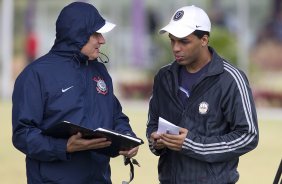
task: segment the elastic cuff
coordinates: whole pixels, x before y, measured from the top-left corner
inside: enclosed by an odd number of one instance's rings
[[[54,143],[55,145],[56,154],[60,160],[64,160],[66,161],[71,159],[71,154],[66,151],[67,150],[66,145],[67,147],[67,139],[55,139]]]

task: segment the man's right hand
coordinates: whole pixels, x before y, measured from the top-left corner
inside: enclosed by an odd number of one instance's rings
[[[153,142],[153,145],[155,149],[161,149],[165,148],[165,146],[161,141],[160,136],[161,135],[156,133],[158,132],[153,132],[150,137],[151,142]]]
[[[97,149],[107,147],[111,145],[111,141],[107,141],[107,139],[105,138],[86,139],[83,139],[81,133],[77,133],[69,138],[67,144],[67,152],[70,153],[78,151],[81,151],[93,149]]]

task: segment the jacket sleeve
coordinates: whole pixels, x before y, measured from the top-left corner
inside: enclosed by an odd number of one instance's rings
[[[165,149],[161,149],[161,150],[154,149],[153,143],[150,139],[150,137],[152,133],[157,131],[158,127],[158,120],[159,116],[158,105],[158,100],[156,95],[157,93],[157,85],[155,85],[159,83],[157,82],[158,78],[158,75],[157,75],[154,80],[154,83],[152,95],[150,99],[149,105],[148,120],[147,124],[146,135],[149,145],[149,147],[152,153],[158,156],[164,153],[165,151]]]
[[[129,134],[133,136],[136,136],[131,127],[129,123],[129,119],[122,111],[122,107],[118,99],[114,96],[114,129],[115,130],[118,132],[126,134]]]
[[[42,123],[43,114],[44,110],[44,103],[42,91],[39,78],[29,67],[18,77],[15,83],[12,99],[13,103],[12,112],[12,117],[13,133],[12,137],[13,145],[19,150],[24,153],[28,157],[39,160],[44,161],[67,160],[68,158],[66,151],[66,146],[67,140],[61,139],[57,139],[47,136],[42,135],[39,127]]]
[[[230,130],[229,133],[221,135],[208,137],[200,135],[188,130],[188,133],[182,147],[182,153],[202,161],[213,162],[218,162],[230,160],[238,157],[250,151],[256,147],[258,143],[258,129],[257,118],[254,101],[252,95],[247,79],[244,75],[241,75],[240,82],[238,79],[232,86],[229,92],[230,93],[225,104],[223,109],[223,113],[225,121],[224,123],[229,123]]]

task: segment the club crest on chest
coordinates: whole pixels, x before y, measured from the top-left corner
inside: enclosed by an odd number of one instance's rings
[[[207,114],[207,113],[209,110],[209,104],[206,102],[201,102],[199,105],[199,114],[203,114],[201,115]]]
[[[96,89],[99,94],[106,95],[108,93],[108,89],[106,84],[104,80],[100,77],[99,76],[97,77],[93,77],[93,79],[97,84]]]

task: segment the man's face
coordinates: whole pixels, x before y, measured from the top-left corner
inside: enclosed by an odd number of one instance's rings
[[[201,53],[203,46],[203,39],[199,39],[199,38],[192,34],[191,34],[186,37],[182,38],[178,38],[170,34],[169,33],[169,38],[170,36],[172,50],[176,60],[180,65],[187,66],[187,65],[196,64],[195,62],[199,61]]]
[[[89,57],[89,60],[93,60],[97,58],[98,58],[99,54],[99,49],[101,45],[101,44],[105,44],[105,40],[101,33],[93,33],[95,34],[91,35],[88,41],[83,47],[81,50],[81,53]]]

